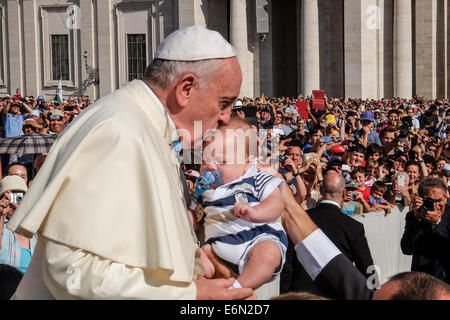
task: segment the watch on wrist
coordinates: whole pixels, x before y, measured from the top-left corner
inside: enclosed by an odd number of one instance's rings
[[[300,172],[296,172],[298,173],[293,174],[294,177],[300,176]]]

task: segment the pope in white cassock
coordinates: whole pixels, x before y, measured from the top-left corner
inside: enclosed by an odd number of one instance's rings
[[[234,48],[218,33],[197,26],[177,30],[165,39],[157,49],[154,60],[147,69],[143,81],[135,80],[90,106],[57,140],[23,201],[8,224],[8,228],[29,236],[37,232],[39,240],[30,266],[15,294],[16,299],[240,299],[253,294],[251,289],[228,289],[234,280],[196,278],[204,272],[199,262],[199,250],[196,237],[188,218],[179,171],[172,144],[177,138],[177,129],[183,129],[194,138],[194,121],[202,121],[202,132],[229,121],[232,104],[239,94],[242,76]]]

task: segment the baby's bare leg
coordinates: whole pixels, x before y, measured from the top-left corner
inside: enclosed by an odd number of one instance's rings
[[[257,244],[250,250],[248,263],[245,268],[237,280],[241,285],[242,287],[256,289],[270,280],[273,274],[277,271],[281,264],[281,258],[282,258],[280,249],[278,245],[272,241],[263,241]]]

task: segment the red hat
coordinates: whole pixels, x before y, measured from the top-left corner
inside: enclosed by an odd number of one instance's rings
[[[330,149],[330,152],[337,153],[345,153],[346,150],[345,149],[342,145],[338,145],[334,146],[334,147]]]

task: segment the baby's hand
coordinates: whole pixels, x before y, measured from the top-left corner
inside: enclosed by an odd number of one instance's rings
[[[235,216],[248,221],[252,221],[256,216],[257,212],[255,208],[251,206],[246,203],[242,203],[236,202],[234,208],[234,214]]]

